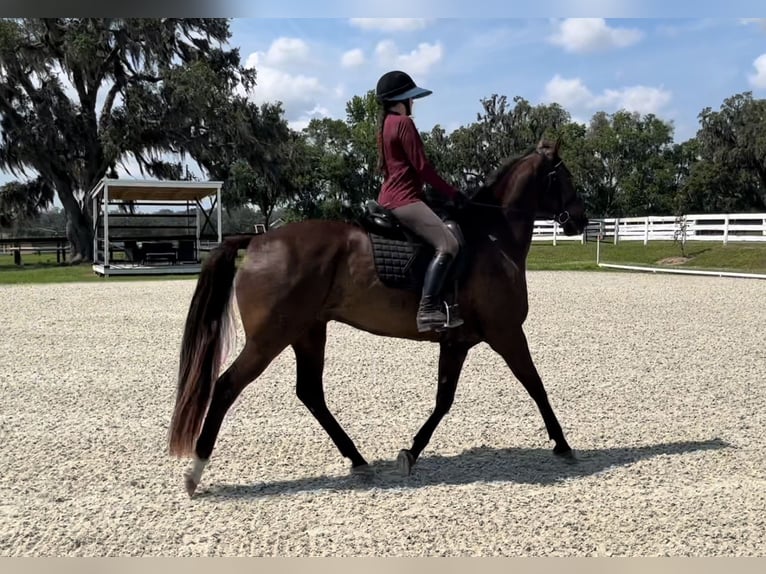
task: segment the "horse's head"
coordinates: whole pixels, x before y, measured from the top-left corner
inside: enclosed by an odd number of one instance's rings
[[[583,200],[576,191],[572,179],[572,175],[558,154],[561,140],[557,139],[553,145],[542,139],[535,150],[538,157],[542,158],[538,164],[538,174],[542,174],[544,178],[542,187],[538,187],[538,194],[537,213],[558,221],[566,235],[577,235],[583,232],[588,222],[585,212],[585,205]]]
[[[520,214],[525,217],[552,219],[559,223],[566,235],[582,234],[588,222],[585,212],[584,202],[575,189],[570,172],[559,155],[560,139],[553,143],[541,139],[536,148],[526,154],[509,162],[491,175],[485,187],[492,193],[493,199],[499,203],[508,219],[513,220]]]

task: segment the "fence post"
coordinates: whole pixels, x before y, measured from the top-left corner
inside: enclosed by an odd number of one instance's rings
[[[645,219],[644,241],[644,245],[648,245],[649,231],[649,216],[646,216]]]
[[[729,214],[727,213],[724,218],[724,224],[723,245],[727,245],[728,241],[729,223]]]
[[[557,246],[557,235],[558,225],[556,221],[554,221],[553,226],[553,246]]]
[[[619,241],[618,237],[619,235],[619,217],[616,217],[614,221],[614,236],[613,241],[614,245],[617,245]]]

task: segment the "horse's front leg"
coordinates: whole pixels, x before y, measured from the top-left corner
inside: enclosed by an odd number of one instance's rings
[[[397,461],[397,467],[402,475],[409,475],[416,461],[429,442],[437,426],[450,409],[453,402],[457,385],[466,357],[471,345],[466,343],[448,341],[440,342],[440,351],[438,371],[438,382],[435,408],[414,438],[412,448],[400,451]]]
[[[542,381],[532,359],[527,339],[521,325],[508,327],[496,336],[488,337],[487,342],[505,361],[515,376],[521,383],[535,402],[542,416],[550,439],[555,442],[553,453],[569,460],[575,460],[574,453],[565,438],[562,429],[549,401]]]

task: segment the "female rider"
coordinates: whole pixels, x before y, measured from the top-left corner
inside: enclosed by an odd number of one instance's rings
[[[447,315],[440,305],[442,287],[446,276],[458,252],[459,244],[454,234],[425,202],[423,184],[427,183],[453,201],[460,202],[465,198],[460,192],[441,178],[426,157],[421,137],[411,117],[414,99],[425,97],[434,92],[417,86],[409,75],[400,71],[392,71],[383,75],[377,83],[376,94],[381,107],[380,130],[378,137],[378,166],[384,177],[384,181],[377,202],[392,212],[400,223],[421,237],[435,248],[435,253],[425,275],[422,295],[416,321],[419,332],[445,327],[456,327],[464,323],[455,314],[447,324]]]

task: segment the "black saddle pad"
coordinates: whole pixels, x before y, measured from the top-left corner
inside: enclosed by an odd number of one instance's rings
[[[368,231],[371,242],[376,270],[381,281],[385,286],[416,291],[422,289],[425,270],[434,251],[431,247],[416,240],[412,242],[393,238]]]
[[[426,270],[434,253],[433,247],[411,232],[401,226],[391,212],[379,205],[374,201],[368,201],[361,223],[368,233],[371,241],[376,270],[381,281],[386,286],[420,292],[422,288]]]

